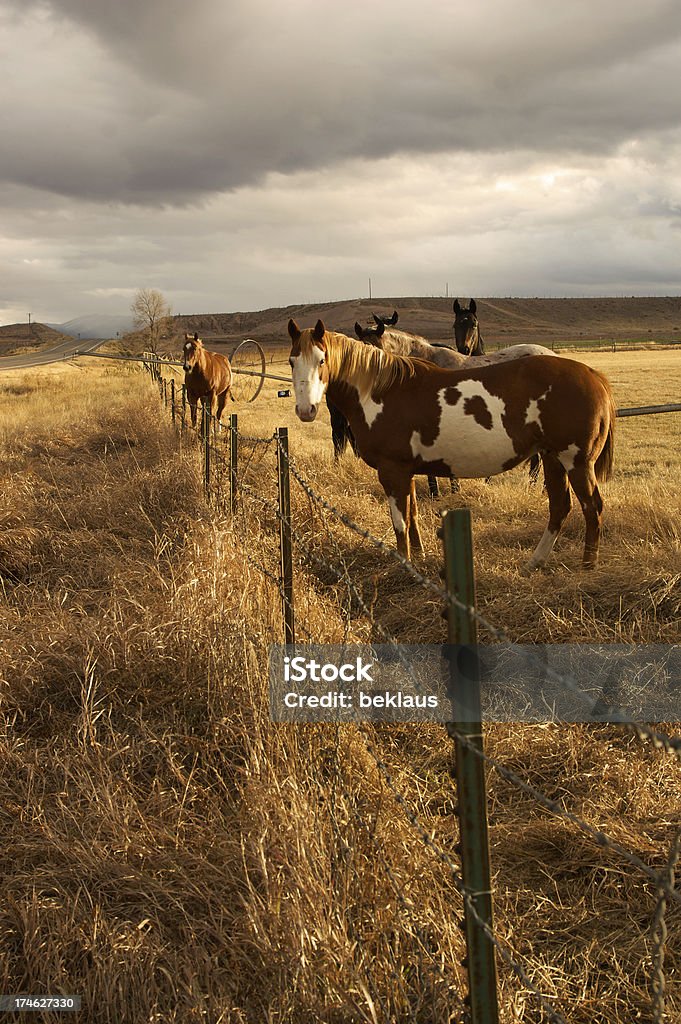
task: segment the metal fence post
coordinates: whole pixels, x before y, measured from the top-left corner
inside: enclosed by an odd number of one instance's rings
[[[172,377],[170,382],[171,404],[171,417],[173,425],[175,425],[176,419],[175,391],[175,381]]]
[[[451,650],[450,665],[452,702],[457,720],[446,724],[455,744],[457,789],[463,881],[471,903],[478,915],[491,929],[493,925],[485,769],[483,760],[465,741],[482,751],[483,747],[480,701],[480,689],[476,622],[469,610],[475,608],[475,586],[470,509],[450,510],[443,518],[442,533],[448,594],[466,607],[462,609],[449,602],[447,611],[449,644],[474,645],[466,655],[465,674],[459,672],[458,663],[461,651]],[[497,976],[494,945],[473,915],[467,900],[464,911],[468,961],[471,1024],[498,1024]]]
[[[211,470],[210,459],[210,410],[208,404],[204,402],[202,413],[202,423],[204,447],[204,487],[207,498],[210,498],[210,474]]]
[[[229,418],[230,440],[230,512],[233,516],[236,510],[238,491],[238,419],[237,414],[230,414]]]
[[[288,429],[282,426],[276,430],[277,445],[278,491],[279,496],[280,564],[282,591],[282,607],[284,622],[284,635],[286,644],[295,644],[294,608],[293,603],[293,573],[290,492],[288,434]]]

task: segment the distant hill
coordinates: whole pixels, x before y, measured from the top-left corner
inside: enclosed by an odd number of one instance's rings
[[[526,342],[567,345],[584,343],[589,340],[651,342],[681,345],[681,297],[625,298],[476,298],[483,339],[493,347]],[[268,348],[288,344],[287,321],[293,317],[301,327],[311,326],[320,318],[328,328],[354,336],[354,322],[370,323],[372,312],[389,314],[398,309],[400,328],[440,342],[452,343],[453,298],[381,297],[373,299],[353,299],[317,304],[298,304],[249,312],[205,313],[173,316],[172,333],[160,340],[160,352],[179,352],[183,333],[197,331],[209,346],[229,352],[242,340],[251,336]],[[129,351],[141,351],[146,347],[144,332],[133,332],[130,316],[79,316],[63,324],[18,324],[0,328],[0,355],[59,344],[66,336],[86,339],[115,338],[118,333]],[[460,296],[461,303],[467,305],[470,297]]]
[[[104,315],[92,314],[78,317],[61,324],[52,324],[46,325],[70,337],[79,337],[83,339],[111,339],[124,334],[132,330],[134,324],[130,315]]]
[[[540,343],[579,343],[588,339],[654,341],[681,344],[681,296],[645,298],[476,298],[482,338],[493,344]],[[203,339],[228,349],[244,338],[251,336],[265,345],[288,343],[287,324],[291,317],[302,327],[311,326],[320,318],[329,329],[354,336],[354,321],[364,324],[371,320],[372,312],[389,314],[396,308],[399,313],[399,327],[434,341],[452,342],[453,298],[388,297],[371,299],[356,299],[316,304],[294,305],[252,312],[182,315],[173,318],[177,335],[197,331]],[[469,296],[460,296],[461,303],[468,306]]]
[[[0,357],[38,350],[55,346],[69,339],[66,335],[46,325],[38,323],[21,323],[0,327]]]

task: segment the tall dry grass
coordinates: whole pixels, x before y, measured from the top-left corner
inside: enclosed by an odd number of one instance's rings
[[[269,720],[266,674],[267,644],[282,637],[278,595],[252,562],[274,568],[276,546],[270,514],[244,502],[233,525],[204,503],[197,449],[185,438],[180,445],[148,379],[116,367],[0,377],[2,439],[0,689],[2,705],[2,868],[6,899],[0,910],[0,991],[79,992],[92,1021],[321,1022],[458,1020],[465,986],[460,902],[447,867],[427,851],[394,793],[402,794],[435,842],[455,856],[451,749],[439,726],[275,726]],[[679,640],[679,423],[670,418],[621,421],[615,481],[608,486],[601,568],[589,575],[579,568],[583,526],[575,510],[550,566],[528,579],[519,570],[544,527],[545,500],[519,470],[491,484],[469,482],[439,505],[466,503],[473,507],[480,608],[516,640]],[[654,886],[619,857],[490,771],[490,823],[497,926],[538,986],[571,1023],[651,1020],[651,921],[656,899]],[[681,767],[615,727],[496,726],[488,729],[487,751],[544,793],[661,869],[681,811]],[[323,566],[296,553],[296,608],[299,626],[324,642],[375,638],[376,622],[405,642],[443,640],[440,606],[390,561],[316,509],[294,485],[295,521]],[[302,426],[270,387],[252,408],[239,409],[242,430],[267,437],[275,425],[290,425],[292,455],[316,488],[363,525],[392,543],[389,517],[374,475],[350,456],[334,467],[326,422]],[[660,367],[634,353],[597,360],[615,381],[618,405],[661,400],[679,384],[678,355]],[[543,1015],[517,978],[500,967],[502,1021],[539,1022]],[[678,910],[667,912],[668,1019],[680,1017]],[[273,452],[243,447],[243,476],[264,495],[273,494]],[[425,573],[438,579],[437,507],[424,500]],[[347,570],[373,614],[368,618],[331,564]],[[387,764],[393,791],[375,762]]]

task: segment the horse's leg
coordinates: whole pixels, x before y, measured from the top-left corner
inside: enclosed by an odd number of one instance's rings
[[[396,537],[397,549],[406,559],[410,559],[410,546],[409,533],[411,474],[406,468],[397,463],[385,462],[378,466],[379,480],[383,487],[388,499],[392,521]]]
[[[327,394],[326,403],[329,411],[332,430],[332,439],[334,450],[334,458],[337,462],[343,454],[346,448],[348,440],[352,435],[346,418],[334,404],[330,402]]]
[[[570,497],[568,479],[568,475],[564,467],[555,456],[546,454],[543,458],[545,481],[549,502],[549,523],[535,551],[527,564],[527,569],[530,571],[542,565],[552,550],[563,523],[570,510]]]
[[[568,473],[570,483],[579,501],[584,515],[586,527],[583,560],[583,567],[592,569],[597,563],[602,519],[603,503],[597,484],[593,465],[590,461],[587,465],[575,465]]]
[[[191,423],[193,428],[196,428],[197,418],[197,406],[198,400],[188,395],[188,400],[190,407]]]
[[[439,497],[439,489],[438,480],[436,476],[428,475],[428,483],[430,495],[433,499]]]
[[[204,427],[205,419],[205,411],[207,408],[210,413],[210,397],[201,397],[201,409],[200,430],[200,434],[201,438],[205,437]]]
[[[411,548],[414,552],[423,553],[423,545],[418,523],[418,510],[415,481],[413,476],[410,482],[408,528],[409,541]]]
[[[222,431],[221,419],[229,391],[229,389],[227,389],[217,396],[216,414],[216,418],[218,426],[218,430]]]

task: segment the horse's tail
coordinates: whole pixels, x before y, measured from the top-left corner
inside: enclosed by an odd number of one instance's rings
[[[608,410],[608,428],[605,443],[595,463],[595,472],[598,482],[608,481],[612,475],[614,464],[614,443],[616,408],[610,384],[606,377],[602,373],[593,370],[605,392]]]

